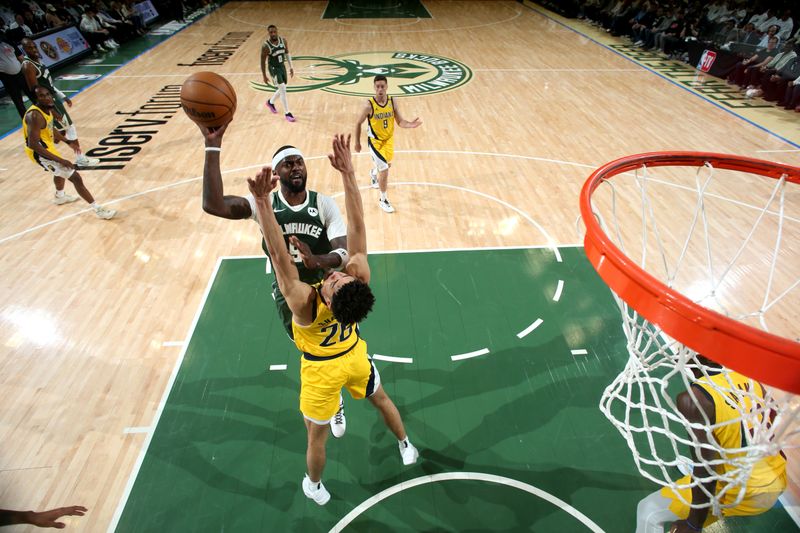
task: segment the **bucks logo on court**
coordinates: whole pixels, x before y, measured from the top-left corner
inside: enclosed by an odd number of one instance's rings
[[[389,94],[395,96],[429,94],[451,90],[468,82],[472,76],[471,70],[465,65],[452,59],[434,55],[408,52],[366,52],[343,54],[331,57],[309,56],[300,56],[292,58],[296,74],[287,86],[287,92],[296,92],[318,90],[351,96],[370,96],[374,94],[373,79],[376,75],[383,75],[389,78]],[[274,86],[251,81],[251,87],[257,90],[271,92],[275,90]]]

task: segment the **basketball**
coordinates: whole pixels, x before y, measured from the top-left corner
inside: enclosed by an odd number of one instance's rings
[[[182,108],[191,120],[205,127],[212,128],[220,126],[231,120],[236,109],[237,98],[234,90],[230,83],[223,77],[213,72],[198,72],[188,77],[182,85],[180,95]]]

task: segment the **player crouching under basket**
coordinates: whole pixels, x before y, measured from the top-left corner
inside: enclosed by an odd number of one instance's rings
[[[770,432],[775,413],[773,400],[762,384],[723,367],[698,354],[687,358],[686,367],[691,369],[695,379],[689,388],[677,396],[677,410],[685,417],[694,456],[691,473],[641,500],[637,509],[637,533],[663,532],[664,524],[672,522],[670,532],[695,532],[717,521],[720,517],[758,515],[770,509],[787,486],[785,454],[779,450],[768,456],[752,444],[752,432],[757,431]],[[749,435],[742,434],[744,428],[748,428]]]

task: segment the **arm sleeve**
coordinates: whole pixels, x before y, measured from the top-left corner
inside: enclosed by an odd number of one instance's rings
[[[244,197],[247,201],[251,209],[251,216],[248,218],[258,223],[257,210],[254,196],[248,192]],[[272,197],[272,193],[270,193],[270,204]]]
[[[327,236],[329,240],[347,235],[347,230],[336,202],[330,197],[318,193],[318,202],[321,218],[326,228]]]

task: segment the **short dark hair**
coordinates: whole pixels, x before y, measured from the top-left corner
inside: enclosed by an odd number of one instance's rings
[[[376,83],[379,81],[384,81],[388,83],[387,77],[384,75],[377,75],[376,77],[375,75],[374,82],[372,83]]]
[[[280,152],[285,149],[292,148],[296,148],[293,146],[289,145],[285,145],[276,150],[272,157],[274,157]]]
[[[277,28],[277,26],[273,24],[270,24],[267,28],[268,30],[272,28],[278,29]]]
[[[349,283],[342,285],[331,298],[331,311],[338,322],[343,325],[358,323],[365,319],[368,314],[372,309],[375,299],[369,285],[357,279]]]

